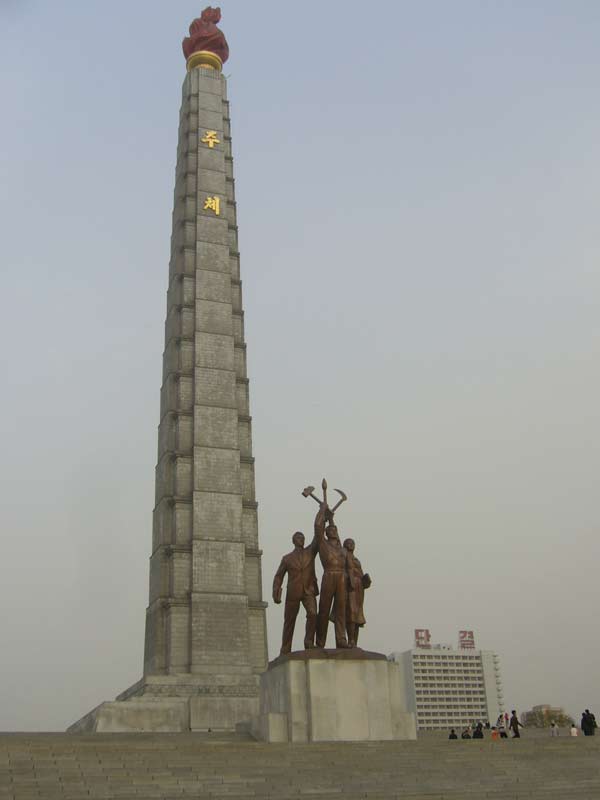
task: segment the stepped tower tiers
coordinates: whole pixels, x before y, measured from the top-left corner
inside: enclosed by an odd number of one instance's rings
[[[115,701],[101,705],[68,730],[230,730],[257,712],[259,676],[267,667],[266,605],[263,601],[247,372],[229,109],[226,80],[220,70],[229,53],[225,38],[217,26],[221,11],[208,8],[193,22],[183,46],[187,61],[180,116],[158,442],[149,599],[146,617],[144,677]]]

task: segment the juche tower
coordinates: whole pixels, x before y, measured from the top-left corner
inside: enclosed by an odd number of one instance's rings
[[[259,674],[267,668],[266,605],[263,601],[245,338],[227,81],[221,69],[229,54],[227,42],[218,27],[220,9],[207,8],[192,24],[182,47],[187,61],[180,115],[158,442],[158,456],[143,678],[113,702],[104,703],[71,728],[79,730],[182,730],[231,729],[257,712]]]

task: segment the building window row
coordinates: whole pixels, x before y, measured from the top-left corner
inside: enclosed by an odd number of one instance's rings
[[[417,688],[430,688],[439,687],[445,690],[450,689],[459,689],[463,687],[467,687],[470,689],[483,688],[484,684],[483,681],[443,682],[445,681],[419,681],[414,683]]]
[[[430,704],[426,703],[420,705],[420,709],[429,709],[436,710],[436,713],[443,713],[447,709],[463,709],[466,711],[471,711],[477,709],[485,709],[487,708],[485,704],[477,703],[449,703],[441,705],[436,703]]]

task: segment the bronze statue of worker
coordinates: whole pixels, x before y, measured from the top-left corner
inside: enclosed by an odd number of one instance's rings
[[[317,647],[325,648],[330,615],[333,615],[336,648],[348,648],[348,643],[346,634],[347,572],[346,562],[347,552],[341,545],[337,527],[334,523],[333,511],[326,506],[325,515],[327,522],[327,528],[323,522],[319,529],[315,526],[318,542],[319,555],[323,569],[317,625],[316,639]]]
[[[324,525],[325,507],[319,509],[315,521],[315,534],[310,545],[305,547],[305,538],[303,532],[296,532],[292,538],[294,550],[283,557],[273,580],[273,601],[281,604],[283,579],[287,573],[287,584],[282,641],[280,653],[286,654],[291,652],[295,624],[301,602],[306,612],[306,624],[304,640],[304,649],[314,648],[317,619],[317,605],[316,598],[319,592],[315,571],[315,560],[318,549],[317,527]]]
[[[323,498],[322,502],[314,493],[315,486],[308,486],[302,491],[302,495],[314,499],[319,505],[319,512],[315,520],[315,538],[323,570],[319,608],[317,617],[316,644],[318,648],[325,648],[330,615],[334,623],[336,648],[348,648],[346,632],[347,568],[347,551],[342,547],[334,520],[334,514],[341,504],[347,500],[347,495],[340,489],[334,490],[342,497],[333,508],[329,508],[327,501],[327,482],[324,478],[322,482]]]

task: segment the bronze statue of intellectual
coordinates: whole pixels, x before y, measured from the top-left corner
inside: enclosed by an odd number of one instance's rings
[[[347,587],[348,591],[346,601],[346,628],[349,647],[356,647],[360,628],[366,624],[363,607],[364,601],[364,591],[372,585],[370,576],[364,573],[360,562],[354,554],[355,548],[355,543],[353,539],[349,538],[344,541],[343,546],[346,552]]]

